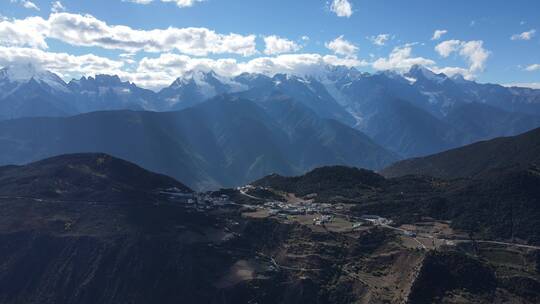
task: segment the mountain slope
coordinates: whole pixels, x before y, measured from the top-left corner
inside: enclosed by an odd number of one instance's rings
[[[383,177],[369,170],[339,166],[329,166],[317,168],[301,176],[286,177],[275,174],[268,176],[253,182],[252,185],[257,186],[274,189],[294,194],[298,196],[304,196],[315,193],[317,194],[317,200],[322,202],[335,201],[344,201],[357,199],[366,193],[387,183]]]
[[[414,106],[410,103],[404,100],[386,99],[379,100],[377,111],[370,117],[366,127],[362,129],[377,142],[391,151],[396,151],[405,157],[424,155],[459,146],[463,135],[450,124],[443,122],[426,111]]]
[[[399,162],[383,170],[381,174],[392,177],[411,174],[422,175],[428,175],[436,177],[451,178],[477,176],[484,174],[491,170],[499,168],[507,168],[522,169],[534,164],[540,164],[540,129],[536,129],[523,134],[511,137],[504,137],[477,143],[422,158],[415,158]]]
[[[319,166],[337,164],[345,164],[369,168],[399,157],[389,153],[364,134],[333,119],[322,119],[305,104],[285,96],[278,96],[258,103],[274,120],[286,134],[290,147],[288,153],[299,166],[308,170]]]
[[[186,193],[192,192],[189,188],[169,177],[149,172],[131,163],[103,154],[73,154],[54,157],[22,166],[14,166],[0,167],[0,193],[5,197],[22,196],[32,198],[63,200],[77,200],[81,199],[103,201],[136,200],[134,201],[149,199],[152,195],[156,196],[158,190],[173,188]]]
[[[536,116],[514,112],[508,112],[487,104],[483,104],[475,102],[471,102],[454,107],[443,120],[448,124],[453,126],[461,131],[462,140],[462,144],[467,144],[478,141],[504,136],[513,136],[533,129],[540,126],[540,116]]]
[[[300,173],[320,165],[343,164],[373,168],[381,168],[397,159],[394,155],[381,148],[359,132],[334,121],[323,120],[299,107],[296,112],[309,118],[299,128],[295,119],[284,123],[276,120],[263,109],[252,102],[231,97],[221,97],[182,111],[165,113],[121,111],[97,112],[64,118],[32,118],[4,121],[0,122],[0,164],[19,164],[60,154],[87,152],[102,152],[131,161],[151,170],[172,176],[196,189],[204,189],[239,185],[272,173],[291,174]],[[305,135],[307,143],[295,141]]]
[[[258,103],[266,103],[277,98],[288,98],[293,99],[308,108],[322,118],[334,119],[350,126],[354,125],[354,118],[331,96],[322,83],[313,78],[305,79],[297,76],[284,74],[277,74],[271,77],[244,74],[234,79],[245,85],[250,89],[240,92],[240,96],[256,101]]]

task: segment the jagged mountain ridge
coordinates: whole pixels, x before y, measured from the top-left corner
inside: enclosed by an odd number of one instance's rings
[[[54,74],[38,70],[31,66],[18,73],[10,72],[10,67],[3,69],[0,85],[4,97],[0,99],[1,119],[31,116],[65,116],[94,111],[123,109],[161,111],[185,109],[220,94],[232,94],[253,100],[264,107],[265,103],[288,97],[301,103],[322,118],[333,119],[362,131],[384,147],[397,153],[403,157],[424,156],[478,141],[506,135],[513,135],[540,126],[540,90],[502,87],[498,85],[476,83],[457,76],[449,77],[443,74],[436,74],[424,67],[414,66],[403,75],[394,72],[362,73],[353,68],[329,67],[317,75],[305,76],[278,74],[271,76],[260,74],[244,74],[234,77],[224,77],[212,71],[207,73],[199,71],[188,73],[157,93],[152,91],[139,88],[133,83],[123,82],[116,76],[101,75],[74,80],[67,84]],[[25,77],[13,77],[18,81],[9,81],[11,74],[21,74]],[[501,125],[495,128],[493,121]]]

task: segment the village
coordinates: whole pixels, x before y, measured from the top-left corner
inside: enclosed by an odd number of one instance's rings
[[[246,196],[251,199],[263,203],[239,204],[231,200],[229,196],[224,194],[216,195],[212,192],[200,193],[183,193],[179,189],[171,188],[163,190],[159,193],[169,196],[170,201],[182,202],[187,206],[201,212],[232,205],[241,206],[249,210],[256,210],[264,213],[268,216],[286,219],[290,216],[310,215],[313,217],[312,224],[318,226],[324,225],[335,221],[337,217],[345,218],[348,222],[352,222],[351,228],[357,228],[361,226],[385,226],[393,224],[391,220],[375,215],[365,215],[358,217],[354,217],[346,214],[349,207],[345,204],[316,203],[312,199],[304,200],[298,199],[294,202],[276,201],[267,201],[264,199],[250,195],[247,191],[255,189],[255,186],[248,185],[236,188],[241,194]]]
[[[230,200],[229,196],[224,194],[215,196],[212,192],[200,192],[186,193],[176,188],[169,188],[161,191],[160,190],[160,194],[168,196],[169,201],[174,202],[183,203],[186,207],[195,209],[197,211],[202,212],[214,209],[223,207],[229,205],[239,205]]]
[[[235,189],[242,195],[248,199],[242,203],[236,203],[229,195],[212,192],[198,193],[186,193],[174,188],[166,189],[159,192],[166,195],[171,202],[182,203],[186,207],[199,212],[209,212],[223,208],[240,207],[243,211],[242,215],[251,218],[274,218],[280,221],[301,224],[318,231],[341,232],[350,232],[366,230],[376,227],[394,230],[406,240],[410,240],[410,246],[423,249],[434,248],[444,245],[454,245],[453,241],[442,238],[440,239],[435,235],[446,229],[440,227],[440,223],[433,223],[434,227],[428,228],[412,225],[396,227],[392,220],[378,215],[366,214],[359,216],[350,215],[351,204],[337,203],[326,203],[316,202],[310,195],[304,198],[290,197],[285,197],[281,200],[260,198],[251,194],[255,190],[271,190],[261,187],[255,187],[249,184]]]

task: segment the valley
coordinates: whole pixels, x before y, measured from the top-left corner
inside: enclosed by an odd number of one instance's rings
[[[0,187],[0,237],[3,245],[0,281],[0,300],[11,304],[17,299],[47,303],[62,301],[117,303],[121,302],[144,303],[149,300],[172,304],[181,296],[185,303],[276,303],[295,303],[309,301],[328,303],[428,303],[434,302],[461,303],[465,300],[477,303],[505,303],[507,298],[518,299],[523,303],[535,303],[540,295],[522,285],[537,286],[540,279],[538,271],[540,248],[538,244],[491,238],[455,226],[451,220],[420,215],[418,219],[411,219],[403,214],[384,212],[384,204],[373,203],[368,198],[388,181],[374,173],[343,167],[320,168],[292,182],[280,183],[281,177],[273,175],[239,188],[197,193],[176,182],[103,154],[78,154],[62,156],[21,167],[0,167],[0,178],[5,186]],[[127,168],[147,186],[137,201],[130,198],[129,181],[123,178]],[[322,181],[341,184],[339,189],[328,188]],[[390,197],[400,194],[399,186],[384,195]],[[33,279],[25,283],[20,279],[31,272]],[[85,193],[86,184],[101,191]],[[66,286],[52,291],[45,286]],[[181,289],[174,282],[184,282]],[[56,186],[56,191],[45,191]]]

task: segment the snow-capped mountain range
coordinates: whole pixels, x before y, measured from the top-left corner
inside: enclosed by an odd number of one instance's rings
[[[364,132],[386,148],[407,157],[432,153],[478,140],[504,135],[512,135],[540,125],[540,90],[521,88],[509,88],[494,84],[483,84],[467,80],[459,76],[449,77],[444,74],[437,74],[422,66],[413,66],[407,73],[401,74],[389,71],[372,74],[361,72],[353,68],[328,66],[323,74],[301,76],[285,74],[268,75],[245,73],[235,77],[225,77],[212,72],[195,71],[177,79],[169,86],[157,92],[141,88],[134,83],[124,82],[117,76],[101,75],[86,77],[66,83],[57,75],[27,64],[7,67],[0,70],[0,119],[42,116],[64,116],[96,111],[128,109],[133,110],[166,111],[181,110],[204,102],[217,95],[230,94],[250,99],[263,107],[265,103],[285,98],[290,98],[302,104],[322,118],[334,119]]]

